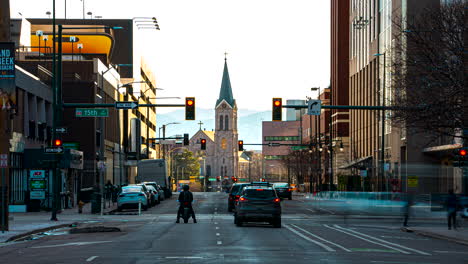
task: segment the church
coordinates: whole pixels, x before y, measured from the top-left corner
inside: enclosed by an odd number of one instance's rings
[[[215,109],[215,127],[214,131],[208,131],[200,129],[190,140],[189,150],[193,152],[195,156],[201,157],[201,162],[202,174],[211,177],[221,176],[221,179],[225,178],[238,177],[239,159],[238,143],[237,112],[238,108],[235,100],[233,96],[226,58],[225,59],[224,68],[219,96],[216,102]],[[206,139],[206,150],[201,150],[200,139]]]

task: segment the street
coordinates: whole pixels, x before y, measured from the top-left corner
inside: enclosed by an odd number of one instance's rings
[[[194,207],[199,223],[175,224],[175,216],[177,205],[175,195],[170,199],[150,209],[139,216],[129,212],[104,216],[101,221],[85,224],[94,225],[115,226],[121,228],[122,232],[80,234],[67,234],[67,228],[55,234],[31,240],[0,245],[0,253],[3,263],[201,263],[446,263],[449,256],[451,263],[468,263],[468,252],[466,246],[446,241],[424,237],[400,231],[401,219],[395,218],[382,218],[343,216],[338,212],[324,207],[318,208],[313,205],[314,201],[305,199],[301,196],[294,196],[292,201],[282,200],[283,226],[280,230],[264,224],[249,224],[239,227],[234,226],[232,214],[227,212],[227,193],[194,193]],[[431,220],[417,220],[409,223],[420,226],[442,226],[446,223]]]

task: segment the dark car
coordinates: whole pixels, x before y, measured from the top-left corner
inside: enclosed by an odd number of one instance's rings
[[[276,191],[278,196],[281,198],[287,198],[290,200],[292,200],[292,189],[288,183],[279,182],[277,183],[273,183],[273,186]]]
[[[231,212],[232,212],[235,207],[235,203],[236,203],[240,196],[240,194],[244,186],[248,186],[250,184],[246,183],[237,183],[233,184],[229,192],[228,203],[228,211]]]
[[[277,228],[281,228],[281,201],[277,195],[275,190],[273,187],[263,186],[245,186],[236,205],[236,211],[234,217],[234,222],[237,226],[241,226],[245,222],[268,222]]]

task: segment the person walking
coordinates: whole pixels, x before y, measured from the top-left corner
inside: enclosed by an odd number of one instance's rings
[[[451,230],[452,226],[452,222],[453,224],[453,228],[456,229],[456,214],[458,207],[458,201],[457,197],[452,189],[450,189],[449,192],[446,203],[447,211],[448,225],[448,229]]]
[[[414,203],[414,199],[413,195],[408,193],[405,198],[405,203],[403,207],[404,219],[403,227],[408,227],[408,223],[409,217],[411,213],[411,207]]]

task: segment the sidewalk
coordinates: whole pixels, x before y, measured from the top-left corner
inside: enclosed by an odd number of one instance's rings
[[[70,209],[64,209],[61,213],[57,214],[58,221],[51,221],[51,212],[43,211],[39,212],[17,213],[10,213],[9,231],[1,232],[0,230],[0,243],[11,241],[30,234],[37,233],[68,226],[72,224],[91,220],[95,220],[99,218],[101,214],[91,214],[91,204],[87,203],[83,208],[83,213],[78,215],[78,209],[77,207]],[[112,202],[110,207],[106,207],[104,210],[104,214],[116,209],[117,204],[112,205]]]
[[[407,232],[413,232],[416,234],[423,236],[439,239],[450,241],[468,246],[468,228],[460,228],[456,230],[450,230],[446,227],[405,227],[400,230]]]

